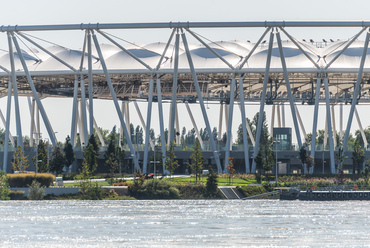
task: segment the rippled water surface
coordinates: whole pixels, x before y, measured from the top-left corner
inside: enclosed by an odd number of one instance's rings
[[[216,200],[191,200],[177,201],[159,200],[155,201],[0,201],[0,247],[7,247],[370,247],[370,202],[353,201],[333,202],[309,202],[265,200],[242,201]]]

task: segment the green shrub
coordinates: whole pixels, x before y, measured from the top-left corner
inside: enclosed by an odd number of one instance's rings
[[[6,173],[2,171],[0,173],[0,200],[9,200],[9,194],[10,192],[8,188],[8,178]]]
[[[35,180],[40,183],[40,186],[47,187],[51,186],[54,181],[55,181],[55,177],[53,174],[45,173],[36,173],[38,174],[32,173],[18,173],[16,174],[8,174],[9,180],[9,186],[12,187],[28,187],[32,184],[33,180]]]
[[[239,191],[243,193],[246,196],[244,197],[248,197],[265,193],[269,192],[264,186],[250,185],[246,186],[243,186],[237,187]]]
[[[44,186],[41,186],[40,182],[38,182],[35,180],[33,180],[29,188],[28,194],[27,197],[30,200],[41,200],[43,199],[45,195],[45,191]]]
[[[182,200],[183,199],[204,199],[204,197],[207,193],[206,190],[206,186],[203,184],[202,183],[198,184],[186,183],[188,184],[180,184],[176,185],[176,187],[179,191]]]
[[[26,199],[25,192],[26,191],[16,190],[17,191],[10,190],[10,195],[9,193],[10,200],[22,200]]]
[[[138,185],[133,184],[129,187],[129,191],[130,195],[138,198],[139,199],[176,199],[180,198],[180,194],[178,189],[175,187],[173,185],[170,181],[166,180],[145,180],[139,188]]]

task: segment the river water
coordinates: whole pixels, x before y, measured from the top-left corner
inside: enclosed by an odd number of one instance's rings
[[[0,201],[0,247],[370,247],[370,202],[366,201],[317,202],[301,201],[255,200],[248,201],[234,200],[168,200],[136,201],[126,200],[124,201]]]

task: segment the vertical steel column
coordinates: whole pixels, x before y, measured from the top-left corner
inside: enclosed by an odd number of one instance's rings
[[[328,134],[328,121],[326,116],[325,119],[325,126],[324,135],[324,139],[323,143],[324,147],[323,150],[325,150],[326,144],[327,146]]]
[[[34,139],[35,123],[35,119],[34,121],[35,113],[35,102],[33,99],[31,103],[31,101],[29,97],[28,96],[29,104],[31,104],[30,110],[31,112],[31,119],[30,136],[30,140],[29,144],[31,148],[32,147],[34,146]]]
[[[282,119],[281,117],[282,121],[282,127],[286,127],[285,124],[285,107],[284,103],[281,103],[280,107],[281,105],[281,111]]]
[[[235,73],[233,73],[233,76],[231,81],[230,94],[230,99],[228,115],[228,119],[227,134],[227,138],[226,147],[225,156],[224,173],[228,173],[227,164],[229,163],[230,151],[232,139],[231,138],[232,127],[233,115],[234,104],[235,94],[235,86],[236,82],[235,77]]]
[[[78,88],[78,76],[79,75],[75,74],[75,80],[74,84],[73,99],[72,114],[71,131],[71,143],[73,147],[75,146],[74,139],[75,141],[76,123],[76,112],[77,106]]]
[[[82,133],[82,131],[84,135],[82,136],[84,137],[83,141],[85,145],[87,145],[89,137],[88,134],[87,122],[86,103],[86,96],[85,85],[85,81],[83,77],[82,76],[80,80],[81,96],[81,110],[80,108],[81,114],[81,119],[83,126],[83,130],[79,131]]]
[[[315,156],[316,142],[317,128],[318,118],[320,94],[321,82],[321,75],[320,72],[317,76],[316,90],[315,95],[314,117],[313,124],[312,134],[311,147],[311,155],[314,160]],[[315,164],[310,168],[310,173],[314,173],[313,172]]]
[[[360,120],[360,118],[357,111],[357,108],[355,108],[355,114],[356,118],[360,131],[364,144],[365,151],[366,151],[368,146],[368,142],[362,126],[362,124]]]
[[[251,142],[253,146],[255,145],[255,141],[249,124],[247,121],[245,122],[246,126],[247,132],[251,141]],[[241,105],[239,105],[240,111],[242,111]],[[244,104],[244,108],[245,110],[245,106]],[[243,94],[244,96],[244,91]]]
[[[131,129],[130,114],[129,103],[131,102],[127,101],[125,103],[125,111],[126,127],[129,132],[129,137],[128,137],[131,141]]]
[[[239,73],[239,85],[240,105],[241,115],[242,121],[242,125],[243,141],[244,153],[245,163],[246,173],[250,173],[249,156],[249,147],[247,135],[246,125],[247,119],[246,121],[245,107],[244,100],[244,96],[243,79]]]
[[[223,122],[222,124],[223,120],[223,102],[220,103],[219,118],[219,129],[218,134],[219,132],[218,139],[218,140],[222,140],[222,126]]]
[[[277,113],[278,123],[278,127],[281,128],[282,127],[281,120],[280,105],[278,102],[277,107]]]
[[[212,135],[212,131],[210,125],[207,114],[204,104],[202,93],[201,93],[195,70],[191,56],[186,37],[184,33],[181,34],[185,49],[188,61],[195,87],[197,92],[198,98],[202,112],[203,116],[210,139],[211,144],[213,151],[214,157],[217,165],[218,171],[218,173],[222,173],[221,163],[220,163],[218,151],[217,151],[214,139]]]
[[[331,114],[332,122],[333,140],[334,150],[337,145],[336,138],[336,133],[337,133],[336,129],[335,114],[334,109],[334,105],[331,105]]]
[[[11,37],[11,33],[9,32],[7,33],[8,37],[9,53],[11,69],[11,75],[13,90],[14,99],[15,111],[16,122],[17,138],[17,146],[21,146],[23,150],[23,140],[21,124],[20,115],[19,102],[17,84],[17,79],[15,73],[15,68],[14,55]]]
[[[352,102],[350,111],[348,119],[347,126],[344,139],[343,142],[343,151],[347,151],[347,144],[351,127],[354,111],[357,101],[361,81],[366,57],[368,49],[369,41],[369,32],[367,32],[366,38],[363,50],[363,52],[360,65],[356,83],[352,98]]]
[[[40,113],[39,108],[37,104],[37,101],[35,105],[36,111],[35,110],[36,118],[36,138],[37,136],[36,144],[39,145],[39,142],[41,138],[40,120]]]
[[[305,141],[309,140],[308,139],[304,126],[303,122],[300,115],[299,111],[296,104],[294,105],[296,113],[300,128],[301,128]]]
[[[122,125],[120,125],[120,129],[119,140],[119,147],[122,147],[123,145],[123,130]],[[125,115],[125,106],[124,101],[122,101],[121,106],[121,112],[124,117]]]
[[[88,32],[87,38],[88,56],[88,84],[89,104],[89,127],[90,135],[93,135],[94,133],[94,127],[93,125],[94,121],[93,102],[93,84],[92,65],[92,53],[91,34],[89,30]]]
[[[262,91],[260,108],[259,112],[259,116],[258,120],[256,133],[254,150],[253,153],[253,157],[255,158],[256,157],[259,150],[260,137],[261,135],[262,129],[262,125],[264,112],[264,108],[266,97],[266,92],[267,86],[269,79],[269,74],[270,66],[272,51],[274,36],[273,30],[270,34],[269,45],[267,57],[265,70],[263,87]],[[256,163],[254,159],[253,158],[251,173],[255,173],[256,169]]]
[[[95,128],[96,132],[96,133],[98,136],[100,142],[103,147],[105,146],[105,143],[101,133],[99,129],[99,127],[96,122],[95,118],[93,116],[93,128]],[[87,109],[89,113],[90,114],[89,110],[90,111],[89,105],[86,101],[87,107]]]
[[[340,136],[340,141],[343,141],[343,103],[340,103],[340,107],[339,120]]]
[[[12,87],[12,80],[10,75],[9,77],[8,85],[7,104],[6,122],[5,127],[4,147],[3,166],[3,171],[7,172],[7,167],[8,159],[7,161],[8,155],[9,142],[10,128],[10,123],[11,105]]]
[[[147,112],[147,117],[145,131],[145,145],[144,150],[143,169],[143,173],[147,173],[148,154],[148,150],[150,138],[151,119],[152,115],[152,107],[153,95],[153,91],[154,83],[153,74],[152,74],[150,79],[149,86],[149,94]],[[155,147],[154,145],[153,150],[155,153]]]
[[[50,139],[53,146],[57,146],[54,134],[47,120],[47,116],[44,108],[41,101],[38,96],[36,89],[31,76],[29,72],[21,50],[20,48],[17,40],[13,33],[11,32],[12,37],[14,45],[15,45],[19,58],[22,64],[23,69],[26,75],[27,79],[38,106],[41,114]]]
[[[140,120],[143,128],[145,132],[147,128],[142,115],[139,107],[136,100],[132,102],[134,103],[134,105]],[[151,139],[149,139],[149,143],[151,146],[154,151],[154,145]]]
[[[125,125],[124,119],[119,106],[115,91],[114,90],[109,74],[106,64],[99,45],[96,35],[92,32],[94,43],[100,59],[101,65],[103,69],[110,91],[112,97],[114,102],[115,107],[121,123],[121,126],[124,127]],[[137,170],[140,168],[138,159],[137,159],[135,151],[131,141],[129,138],[129,133],[126,127],[123,130],[125,135],[130,149],[131,155],[133,158],[135,165],[135,169]]]
[[[185,102],[185,105],[190,118],[193,125],[193,127],[196,133],[198,139],[200,143],[201,148],[204,149],[204,146],[203,141],[201,137],[197,126],[195,120],[193,116],[190,108],[188,102]]]
[[[329,141],[330,160],[331,168],[331,173],[334,174],[335,172],[335,161],[334,152],[333,137],[333,133],[331,120],[330,109],[330,99],[328,81],[327,75],[324,80],[325,90],[326,108],[326,115],[328,127]]]
[[[165,171],[165,165],[166,151],[166,147],[164,130],[163,111],[162,101],[161,88],[160,80],[157,74],[156,85],[158,101],[158,112],[159,116],[160,132],[161,146],[162,158],[163,174]]]
[[[174,141],[174,137],[175,117],[176,104],[177,94],[177,88],[178,72],[179,52],[179,34],[177,30],[175,41],[175,49],[174,68],[173,82],[172,89],[172,96],[170,118],[170,127],[168,131],[169,133],[169,141],[172,142]]]
[[[273,131],[275,119],[275,104],[273,104],[272,107],[271,122],[270,133],[273,138]]]
[[[302,143],[296,113],[294,101],[291,89],[289,77],[286,64],[284,52],[281,40],[280,33],[278,32],[276,33],[280,56],[285,80],[286,84],[287,92],[290,104],[290,107],[294,125],[295,130],[298,144],[300,149],[302,147]]]
[[[176,103],[175,114],[176,130],[175,136],[176,144],[181,145],[180,137],[181,136],[176,134],[179,133],[179,135],[181,131],[180,128],[179,122],[178,107]]]
[[[1,110],[0,111],[0,117],[4,126],[6,126],[6,122],[3,114]],[[15,143],[12,135],[10,131],[9,132],[9,138],[11,143],[14,148],[15,144]]]
[[[80,106],[79,115],[80,113],[79,119],[79,123],[80,139],[81,147],[85,146],[86,145],[88,144],[86,143],[85,142],[85,134],[83,114],[82,108],[83,110],[82,99],[80,99],[80,104],[79,108]]]
[[[78,99],[77,99],[75,116],[75,123],[73,128],[74,132],[74,138],[73,140],[71,139],[72,146],[75,147],[77,142],[77,125],[79,120],[78,105]]]

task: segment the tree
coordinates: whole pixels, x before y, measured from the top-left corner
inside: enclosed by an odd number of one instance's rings
[[[305,169],[309,175],[310,172],[310,169],[313,165],[314,164],[314,160],[312,156],[307,152],[306,147],[304,144],[300,149],[299,156],[300,159],[302,164],[302,172]]]
[[[108,164],[109,171],[111,175],[111,183],[113,183],[114,175],[114,174],[117,170],[119,165],[116,157],[114,154],[115,153],[110,153],[110,154],[107,160],[106,161],[107,166]]]
[[[244,144],[243,133],[242,123],[241,123],[238,128],[237,133],[237,138],[236,143],[239,144],[239,145]],[[246,121],[249,126],[250,127],[253,134],[255,134],[255,128],[252,124],[250,120],[247,118],[246,117]],[[248,144],[252,144],[251,140],[250,139],[249,135],[248,136],[247,134]]]
[[[86,199],[88,198],[88,194],[91,187],[91,180],[90,182],[91,172],[89,166],[89,165],[84,159],[82,166],[80,174],[77,175],[76,178],[79,188],[80,188],[79,191],[82,197],[82,199]]]
[[[212,198],[216,196],[218,192],[218,175],[213,171],[212,166],[210,166],[208,167],[209,173],[207,178],[206,187],[206,196]]]
[[[44,198],[45,194],[45,186],[41,186],[41,183],[36,180],[33,180],[29,188],[28,194],[27,197],[30,200],[41,200]]]
[[[165,168],[170,172],[170,176],[172,176],[172,175],[176,169],[177,168],[179,167],[178,161],[176,160],[175,160],[174,143],[175,142],[171,142],[170,145],[170,147],[167,153],[166,152]]]
[[[336,158],[338,166],[338,173],[340,174],[342,173],[344,160],[345,159],[343,147],[341,146],[340,146],[337,153],[336,154]]]
[[[370,166],[368,165],[366,165],[364,170],[363,170],[361,174],[364,179],[366,185],[370,184],[369,183],[370,175]]]
[[[63,151],[64,149],[64,151],[66,162],[65,161],[67,169],[66,171],[68,172],[69,166],[71,166],[73,163],[75,159],[74,151],[72,146],[71,141],[69,136],[67,136],[64,146]]]
[[[79,192],[83,200],[101,200],[102,198],[102,193],[101,188],[96,181],[94,184],[90,179],[92,175],[92,173],[89,168],[89,165],[84,159],[80,173],[76,177],[76,179],[78,183],[79,189],[80,187]]]
[[[232,178],[234,173],[235,173],[234,164],[234,158],[230,157],[231,158],[228,158],[229,163],[226,166],[226,167],[229,172],[229,186],[232,182]]]
[[[352,152],[353,168],[353,174],[356,174],[360,172],[361,170],[362,164],[364,163],[365,159],[364,150],[363,150],[358,142],[355,142],[354,147],[354,151]]]
[[[33,157],[32,161],[35,166],[37,162],[37,172],[44,173],[49,171],[48,158],[48,154],[46,148],[46,144],[41,138],[37,147],[37,156]]]
[[[84,162],[89,166],[89,170],[94,174],[96,172],[98,165],[99,151],[99,147],[96,142],[96,140],[94,134],[90,136],[87,146],[84,152]]]
[[[204,162],[202,153],[199,140],[198,141],[198,137],[195,141],[194,150],[190,157],[192,159],[193,163],[189,165],[193,172],[195,172],[196,178],[196,182],[198,181],[198,177],[200,181],[201,173],[202,168],[203,170],[203,164]]]
[[[8,187],[8,178],[5,172],[1,171],[0,172],[0,200],[7,200],[11,199],[9,197],[10,191]]]
[[[314,164],[314,160],[312,156],[311,155],[307,153],[306,156],[306,168],[309,174],[310,169]]]
[[[300,149],[299,153],[299,157],[301,161],[302,167],[302,173],[306,164],[307,156],[308,155],[305,146],[302,146]],[[311,172],[307,171],[308,174]]]
[[[13,161],[11,162],[13,170],[23,172],[29,167],[28,160],[27,156],[24,155],[24,152],[21,146],[18,146],[14,152],[14,154]]]
[[[50,169],[53,173],[54,170],[56,174],[60,174],[62,171],[66,163],[66,159],[64,154],[60,146],[55,146],[51,154],[50,163]]]

